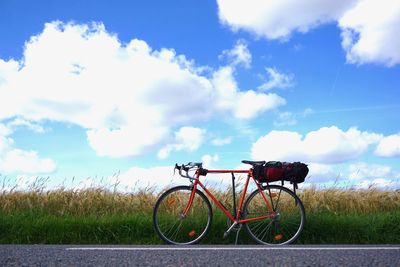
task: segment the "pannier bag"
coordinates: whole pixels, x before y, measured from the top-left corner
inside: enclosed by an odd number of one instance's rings
[[[253,174],[256,179],[261,183],[269,182],[273,182],[282,180],[289,181],[292,183],[300,183],[304,182],[305,178],[307,175],[309,170],[306,164],[300,162],[296,162],[290,163],[288,162],[270,161],[262,165],[255,165],[253,168]]]
[[[292,163],[284,163],[283,166],[284,170],[285,168],[284,175],[284,180],[289,181],[293,183],[300,183],[304,182],[305,179],[309,171],[309,170],[306,164],[299,162],[296,162]]]

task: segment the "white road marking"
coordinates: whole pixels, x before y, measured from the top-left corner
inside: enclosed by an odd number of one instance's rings
[[[130,251],[172,251],[179,250],[188,251],[201,250],[205,251],[232,250],[294,250],[400,250],[400,247],[381,247],[377,246],[357,247],[299,247],[245,247],[193,247],[187,246],[189,247],[76,247],[66,248],[66,250],[91,250],[95,251],[97,250],[102,251],[106,250],[113,251],[123,250]]]

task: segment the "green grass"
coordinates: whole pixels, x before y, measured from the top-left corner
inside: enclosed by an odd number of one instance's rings
[[[300,238],[299,243],[308,244],[400,244],[400,211],[393,213],[382,213],[360,214],[331,214],[327,213],[313,214],[308,214],[305,228]]]
[[[3,214],[0,218],[0,243],[5,244],[158,244],[162,243],[153,230],[151,214],[101,216],[87,216],[83,217],[25,214]],[[334,214],[324,213],[307,215],[307,221],[304,229],[297,243],[302,244],[400,244],[400,212],[395,213],[355,214]],[[212,228],[202,244],[230,244],[234,243],[235,234],[233,232],[226,240],[222,239],[223,232],[227,229],[227,218],[216,212],[214,215]],[[240,234],[239,243],[248,244],[254,243],[244,230]]]
[[[150,244],[160,242],[153,232],[151,216],[140,216],[136,215],[128,216],[107,216],[97,217],[93,216],[83,217],[63,216],[63,217],[44,215],[35,216],[31,214],[16,214],[12,215],[1,216],[0,225],[0,243],[21,244]]]

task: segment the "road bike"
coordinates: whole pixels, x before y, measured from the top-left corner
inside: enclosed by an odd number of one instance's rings
[[[178,170],[180,176],[189,179],[190,186],[183,185],[174,187],[161,194],[156,203],[153,212],[153,222],[155,230],[160,238],[169,244],[186,245],[198,243],[204,238],[210,229],[213,215],[211,204],[207,196],[211,198],[218,208],[229,218],[230,225],[224,234],[225,238],[233,230],[237,230],[236,243],[237,243],[239,231],[243,226],[252,239],[261,244],[270,245],[282,245],[294,242],[299,236],[305,224],[305,212],[303,204],[295,192],[281,185],[274,185],[259,182],[253,173],[254,167],[265,164],[265,161],[249,161],[245,160],[241,162],[253,166],[247,170],[209,170],[202,167],[202,163],[191,163],[179,165],[175,165],[174,171]],[[205,176],[209,174],[222,174],[230,173],[232,177],[233,203],[231,212],[214,196],[200,180],[201,176]],[[243,186],[243,190],[237,207],[236,208],[235,174],[246,174],[247,176]],[[256,189],[246,197],[246,195],[250,180],[254,181]]]

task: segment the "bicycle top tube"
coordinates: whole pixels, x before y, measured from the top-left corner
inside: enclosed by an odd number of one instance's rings
[[[250,169],[246,170],[208,170],[208,173],[249,173],[250,171]]]
[[[199,176],[205,176],[209,173],[245,173],[249,174],[253,173],[251,168],[244,170],[230,170],[216,169],[212,170],[206,169],[202,167],[202,163],[196,163],[190,162],[187,164],[183,164],[181,165],[175,164],[174,171],[175,174],[175,170],[178,170],[180,176],[191,180],[195,180],[199,178]],[[191,174],[188,173],[191,172]]]

